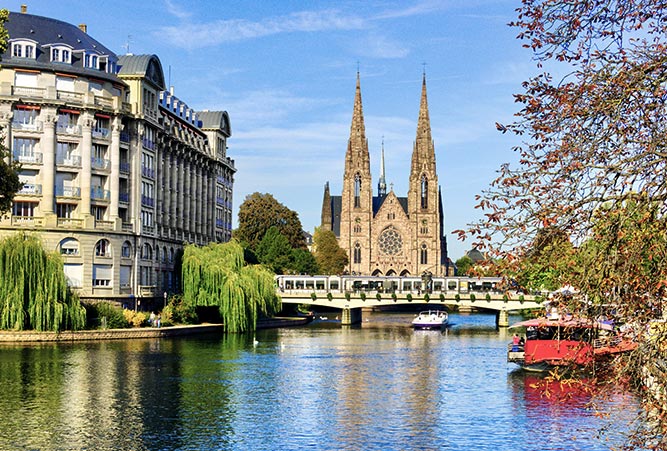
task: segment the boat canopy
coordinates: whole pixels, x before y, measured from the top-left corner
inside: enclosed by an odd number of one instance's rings
[[[613,325],[609,323],[581,318],[576,318],[571,316],[568,316],[557,319],[542,317],[519,322],[512,325],[508,328],[530,327],[534,327],[538,328],[543,327],[582,328],[593,328],[605,330],[613,330]]]

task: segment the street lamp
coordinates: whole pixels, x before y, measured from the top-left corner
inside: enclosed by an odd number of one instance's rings
[[[166,290],[163,294],[164,304],[164,308],[166,308],[167,302],[167,293]]]

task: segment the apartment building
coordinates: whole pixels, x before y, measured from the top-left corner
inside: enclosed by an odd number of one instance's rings
[[[24,8],[20,13],[11,13],[6,24],[10,38],[0,65],[0,133],[11,158],[21,162],[20,178],[24,185],[14,200],[12,211],[0,217],[0,237],[22,231],[39,234],[47,250],[56,250],[64,257],[67,279],[84,300],[115,300],[127,305],[140,304],[142,299],[154,301],[177,289],[180,280],[175,265],[185,242],[202,245],[231,239],[234,160],[227,156],[227,141],[231,134],[229,115],[224,111],[195,111],[175,95],[173,89],[166,86],[161,62],[156,55],[117,55],[89,35],[85,25],[76,26],[55,19],[28,14]]]

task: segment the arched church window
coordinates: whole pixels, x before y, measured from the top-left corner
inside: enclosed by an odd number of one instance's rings
[[[355,175],[354,182],[354,207],[359,209],[360,205],[361,182],[361,177],[358,173]]]
[[[422,175],[421,182],[421,208],[427,208],[428,206],[428,180],[426,176],[427,175]]]
[[[425,243],[421,245],[420,256],[420,264],[425,265],[423,264],[428,264],[428,253],[427,246]]]
[[[361,247],[359,243],[355,243],[353,255],[353,262],[356,263],[361,263]]]

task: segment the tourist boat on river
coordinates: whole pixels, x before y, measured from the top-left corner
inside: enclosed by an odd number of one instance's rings
[[[412,324],[413,328],[418,329],[441,329],[447,326],[448,322],[448,312],[441,310],[430,310],[421,312],[413,319]]]
[[[616,354],[630,351],[636,348],[636,342],[616,328],[611,322],[599,320],[593,320],[565,315],[551,314],[544,317],[523,321],[512,325],[509,329],[525,328],[525,343],[519,343],[514,341],[508,345],[507,360],[520,366],[528,371],[543,371],[559,366],[584,366]]]

